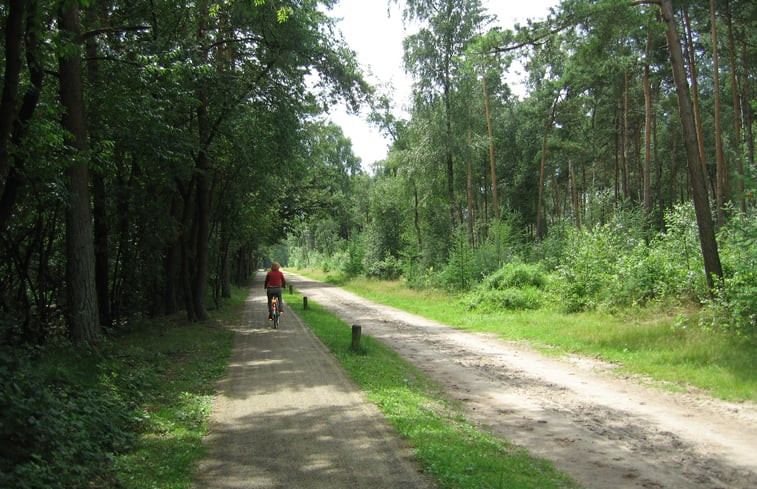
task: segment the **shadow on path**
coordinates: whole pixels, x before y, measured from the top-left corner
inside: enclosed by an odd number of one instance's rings
[[[208,436],[204,439],[208,452],[196,470],[195,488],[288,488],[380,488],[434,488],[411,458],[411,451],[398,437],[375,406],[368,403],[325,347],[288,307],[278,330],[273,330],[267,320],[266,303],[258,278],[246,305],[244,322],[235,331],[235,346],[226,376],[220,381]]]

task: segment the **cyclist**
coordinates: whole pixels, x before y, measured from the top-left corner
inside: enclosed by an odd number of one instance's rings
[[[283,313],[282,289],[286,286],[286,279],[280,269],[280,264],[277,262],[273,262],[270,271],[266,274],[264,286],[267,292],[268,308],[268,319],[272,321],[272,298],[277,296],[279,307],[279,314]]]

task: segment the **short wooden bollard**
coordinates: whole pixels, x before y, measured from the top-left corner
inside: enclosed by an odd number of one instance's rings
[[[303,309],[306,310],[308,309],[308,300],[307,296],[303,296]]]
[[[352,340],[351,349],[355,351],[359,351],[360,349],[361,330],[361,326],[357,325],[352,325]]]
[[[288,286],[289,292],[290,296],[293,292],[293,287],[294,286],[290,285]]]

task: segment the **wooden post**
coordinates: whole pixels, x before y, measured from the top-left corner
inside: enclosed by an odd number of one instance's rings
[[[359,351],[360,349],[361,330],[361,326],[357,325],[352,325],[352,340],[351,349],[355,351]]]
[[[289,290],[289,291],[290,296],[293,292],[293,286],[291,285],[288,286]]]
[[[303,309],[306,310],[308,309],[308,300],[307,296],[303,296]]]

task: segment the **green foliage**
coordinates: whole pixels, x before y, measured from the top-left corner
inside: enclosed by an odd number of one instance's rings
[[[702,297],[705,291],[705,285],[692,206],[688,204],[675,207],[666,217],[667,229],[647,240],[643,224],[637,212],[616,212],[608,223],[590,230],[568,229],[562,261],[557,269],[554,291],[559,296],[566,311],[574,312],[602,307],[625,307],[653,301],[685,301]]]
[[[707,312],[702,320],[711,327],[753,339],[757,339],[757,213],[750,216],[737,216],[720,232],[720,238],[724,275],[722,285],[715,291],[715,297],[708,302]]]
[[[630,305],[642,303],[652,300],[663,300],[683,302],[697,300],[703,297],[706,293],[697,229],[693,206],[689,204],[676,206],[667,213],[665,219],[666,231],[655,234],[649,242],[638,242],[634,248],[625,254],[620,256],[617,263],[616,279],[611,288],[611,293],[614,298],[611,303],[617,305]]]
[[[543,288],[547,282],[547,278],[538,265],[516,262],[507,264],[494,273],[486,277],[482,284],[483,288],[502,290],[509,288],[518,288],[527,286],[531,286],[537,288]]]
[[[462,304],[467,310],[481,312],[495,312],[505,310],[520,310],[537,309],[546,303],[547,295],[545,288],[548,282],[547,277],[538,265],[519,263],[519,262],[507,264],[494,273],[486,277],[480,285],[461,299]]]
[[[344,262],[342,270],[348,276],[352,277],[361,275],[364,271],[363,263],[364,253],[364,247],[362,239],[355,239],[349,242],[346,259]]]
[[[111,479],[113,475],[113,461],[117,455],[126,451],[133,445],[134,437],[131,431],[136,414],[133,406],[122,401],[123,394],[92,382],[85,369],[97,363],[97,354],[93,351],[79,351],[68,345],[61,345],[56,353],[53,348],[22,351],[0,350],[0,448],[0,486],[24,488],[57,488],[88,487],[94,481]],[[45,363],[45,355],[70,355],[69,365],[58,367],[44,375],[40,373],[39,365]],[[81,371],[76,371],[75,361],[80,362]]]
[[[28,350],[1,348],[0,353],[0,486],[18,488],[134,487],[190,487],[193,463],[202,453],[201,439],[204,435],[217,379],[223,374],[231,346],[231,331],[210,326],[177,322],[145,322],[130,332],[107,340],[95,350],[62,342]],[[244,301],[237,301],[234,307],[238,316]]]

